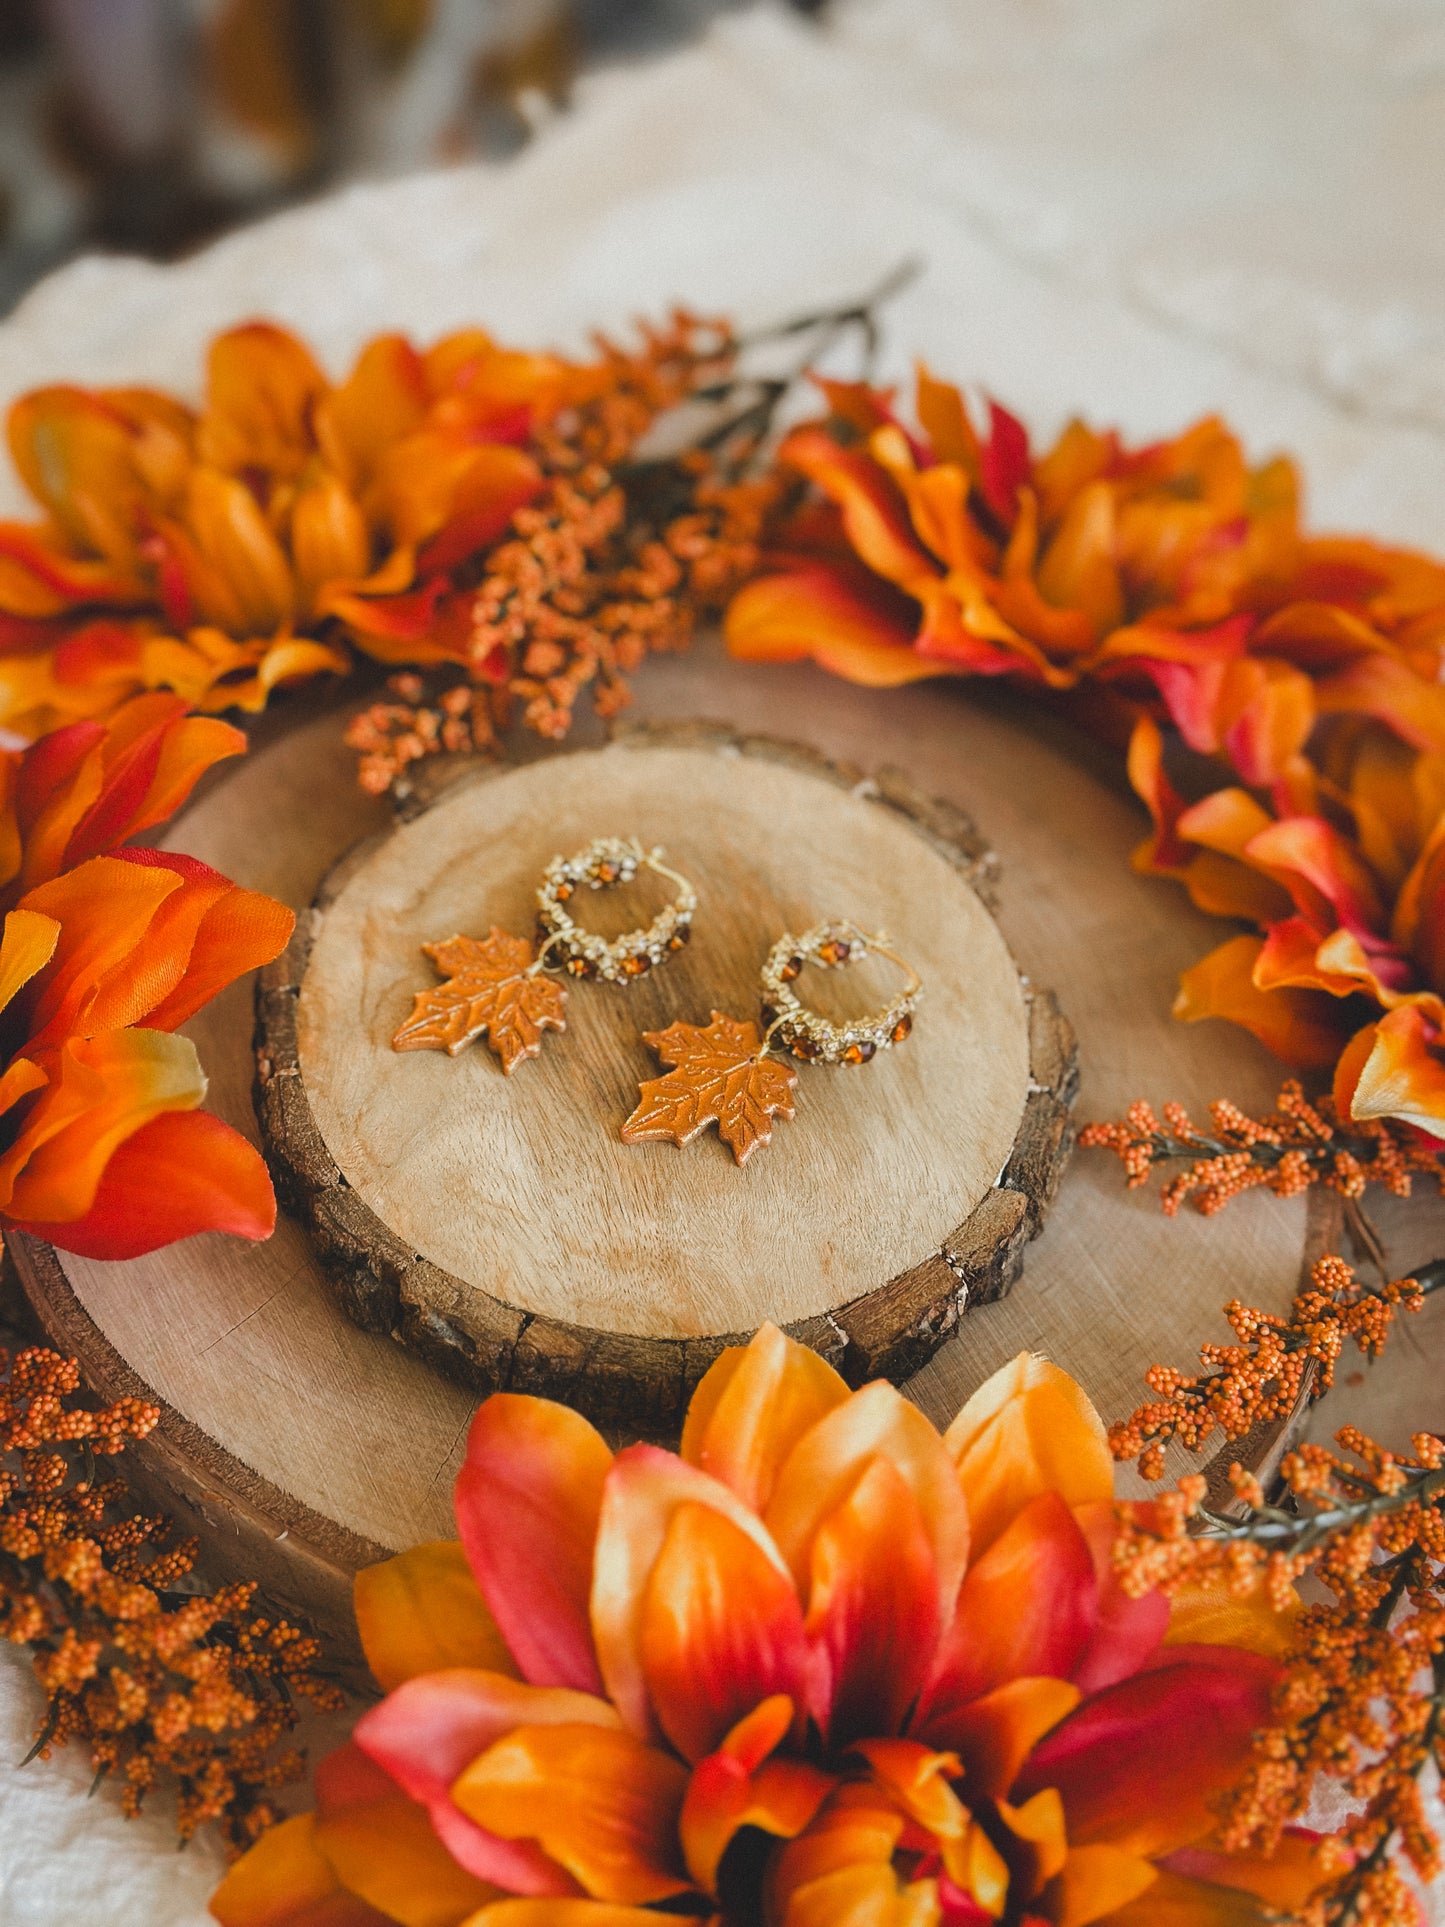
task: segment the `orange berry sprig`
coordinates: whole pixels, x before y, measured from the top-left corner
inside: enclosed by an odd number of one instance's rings
[[[298,1701],[336,1711],[343,1697],[317,1670],[321,1655],[316,1640],[254,1611],[254,1584],[229,1585],[209,1595],[176,1590],[194,1571],[195,1542],[167,1543],[170,1521],[137,1513],[122,1481],[91,1477],[87,1456],[112,1456],[156,1427],[159,1409],[130,1398],[94,1411],[67,1404],[80,1385],[77,1363],[34,1347],[0,1355],[0,1636],[30,1647],[46,1704],[32,1756],[46,1756],[54,1745],[84,1744],[98,1776],[119,1776],[125,1812],[138,1813],[149,1791],[165,1783],[176,1796],[182,1840],[206,1822],[217,1822],[230,1848],[239,1852],[280,1817],[273,1792],[302,1775],[301,1755],[278,1745],[296,1725]]]
[[[1282,1317],[1230,1300],[1223,1311],[1239,1343],[1200,1347],[1201,1374],[1191,1375],[1165,1365],[1152,1365],[1144,1377],[1157,1397],[1109,1429],[1110,1446],[1119,1461],[1138,1460],[1141,1475],[1150,1480],[1163,1476],[1165,1446],[1172,1440],[1198,1453],[1218,1430],[1227,1441],[1243,1437],[1258,1423],[1288,1416],[1303,1392],[1317,1399],[1333,1384],[1336,1362],[1350,1340],[1368,1357],[1380,1354],[1398,1311],[1419,1311],[1427,1294],[1445,1283],[1445,1262],[1423,1267],[1417,1277],[1373,1286],[1361,1284],[1348,1264],[1336,1256],[1324,1256],[1313,1266],[1310,1284],[1295,1297],[1288,1314]]]
[[[1220,1807],[1220,1845],[1225,1852],[1274,1853],[1286,1828],[1304,1821],[1323,1780],[1342,1789],[1353,1811],[1319,1851],[1331,1878],[1298,1918],[1302,1927],[1418,1927],[1419,1916],[1404,1869],[1429,1882],[1442,1871],[1441,1849],[1422,1803],[1421,1777],[1445,1765],[1445,1445],[1431,1434],[1417,1434],[1407,1455],[1396,1455],[1349,1426],[1338,1434],[1339,1451],[1304,1445],[1283,1460],[1280,1503],[1269,1505],[1253,1476],[1232,1468],[1236,1505],[1226,1514],[1203,1507],[1204,1480],[1196,1474],[1150,1504],[1125,1505],[1114,1557],[1123,1588],[1135,1596],[1157,1585],[1168,1593],[1221,1578],[1241,1597],[1263,1588],[1278,1605],[1292,1602],[1294,1583],[1308,1570],[1330,1597],[1297,1613],[1272,1701],[1270,1722],[1256,1739],[1252,1762]]]
[[[1325,1185],[1348,1199],[1358,1199],[1373,1182],[1400,1196],[1409,1197],[1415,1173],[1441,1180],[1443,1146],[1395,1120],[1337,1120],[1329,1096],[1310,1101],[1296,1079],[1282,1086],[1274,1112],[1256,1120],[1226,1099],[1210,1104],[1213,1133],[1200,1130],[1180,1104],[1165,1104],[1162,1122],[1142,1099],[1131,1105],[1123,1122],[1092,1122],[1079,1132],[1080,1146],[1112,1151],[1124,1165],[1129,1189],[1143,1186],[1156,1166],[1188,1159],[1188,1166],[1161,1186],[1161,1204],[1171,1217],[1189,1200],[1202,1215],[1211,1215],[1244,1191],[1265,1186],[1279,1197],[1297,1196],[1314,1185]]]

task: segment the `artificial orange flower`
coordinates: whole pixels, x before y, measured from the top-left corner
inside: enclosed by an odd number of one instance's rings
[[[1445,623],[1445,568],[1425,558],[1361,542],[1315,541],[1300,533],[1295,469],[1283,458],[1251,470],[1238,440],[1219,419],[1205,419],[1172,440],[1136,449],[1074,420],[1045,454],[1036,455],[1020,422],[991,401],[987,433],[977,432],[960,391],[919,371],[916,432],[895,417],[889,392],[826,383],[832,413],[789,434],[778,458],[814,490],[761,576],[736,595],[725,622],[732,653],[755,661],[812,657],[831,671],[879,687],[949,673],[1010,677],[1059,694],[1091,689],[1094,707],[1129,720],[1142,709],[1172,722],[1192,750],[1225,757],[1247,783],[1272,783],[1291,771],[1319,715],[1346,710],[1378,718],[1414,747],[1445,750],[1445,694],[1437,678]]]
[[[274,1197],[260,1156],[237,1132],[198,1110],[207,1084],[192,1043],[172,1033],[226,983],[280,952],[294,921],[283,905],[243,889],[191,858],[119,845],[175,812],[207,768],[245,748],[241,733],[216,720],[189,716],[181,699],[155,693],[131,699],[106,725],[81,721],[0,760],[0,1224],[32,1231],[67,1249],[105,1257],[129,1257],[207,1228],[264,1238],[274,1225]]]
[[[499,536],[542,485],[541,469],[523,446],[534,424],[583,391],[590,377],[550,356],[513,354],[471,329],[420,352],[399,335],[372,340],[345,381],[332,385],[299,339],[259,321],[223,333],[210,348],[205,404],[198,413],[154,390],[51,387],[23,396],[9,412],[9,443],[18,470],[47,517],[40,525],[0,524],[0,725],[34,734],[79,717],[103,715],[139,689],[172,689],[196,707],[261,709],[275,685],[348,665],[345,641],[390,661],[439,661],[448,651],[425,637],[452,570]]]
[[[725,1351],[695,1391],[678,1454],[640,1443],[614,1454],[585,1418],[552,1402],[501,1393],[479,1408],[455,1494],[462,1542],[424,1545],[357,1578],[357,1623],[386,1697],[317,1773],[318,1809],[271,1832],[232,1870],[211,1904],[223,1927],[457,1927],[637,1927],[679,1917],[747,1927],[1147,1927],[1246,1927],[1306,1898],[1322,1877],[1307,1840],[1293,1836],[1269,1866],[1216,1851],[1212,1803],[1241,1772],[1268,1707],[1284,1622],[1260,1601],[1223,1601],[1172,1626],[1164,1597],[1127,1598],[1112,1576],[1112,1466],[1102,1424],[1075,1382],[1040,1359],[1022,1356],[983,1386],[944,1435],[885,1381],[852,1391],[819,1357],[766,1326],[747,1347]]]
[[[1306,765],[1277,793],[1274,810],[1243,787],[1224,788],[1187,804],[1166,773],[1164,739],[1149,720],[1138,724],[1130,753],[1131,781],[1154,815],[1155,832],[1136,854],[1136,867],[1182,881],[1199,908],[1255,924],[1258,933],[1233,936],[1184,975],[1175,1013],[1189,1021],[1222,1016],[1248,1029],[1284,1060],[1304,1069],[1333,1072],[1335,1105],[1341,1118],[1394,1118],[1445,1139],[1445,756],[1413,751],[1378,725],[1343,719],[1326,728],[1315,752],[1320,766]]]

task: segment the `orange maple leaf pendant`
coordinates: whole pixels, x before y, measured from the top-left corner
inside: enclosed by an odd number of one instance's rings
[[[485,940],[456,936],[446,941],[420,946],[447,981],[416,993],[412,1013],[393,1035],[393,1050],[441,1049],[455,1056],[483,1032],[508,1076],[524,1059],[538,1055],[545,1030],[565,1031],[566,988],[543,975],[530,943],[493,926]]]
[[[663,1138],[685,1147],[712,1123],[741,1166],[758,1146],[770,1143],[772,1117],[792,1120],[797,1074],[789,1066],[768,1055],[756,1024],[713,1011],[710,1023],[704,1027],[681,1022],[643,1035],[665,1064],[673,1066],[664,1076],[641,1083],[639,1104],[620,1129],[626,1143]]]

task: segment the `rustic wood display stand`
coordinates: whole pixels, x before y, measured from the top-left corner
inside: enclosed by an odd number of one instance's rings
[[[1025,988],[980,895],[992,862],[972,823],[895,776],[872,783],[800,746],[687,725],[633,730],[616,744],[503,771],[484,766],[408,810],[409,821],[340,860],[286,953],[260,979],[257,1042],[259,1117],[282,1197],[310,1228],[343,1309],[482,1393],[502,1387],[562,1398],[620,1433],[675,1434],[694,1386],[718,1353],[772,1317],[856,1382],[915,1372],[969,1308],[1005,1292],[1053,1194],[1069,1142],[1068,1109],[1077,1082],[1073,1036],[1050,993]],[[713,1133],[686,1147],[622,1144],[617,1127],[657,1065],[640,1033],[717,1010],[756,1017],[759,964],[776,938],[835,915],[886,928],[925,981],[914,1037],[855,1071],[800,1067],[796,1116],[740,1170]],[[461,1056],[393,1052],[389,1042],[418,989],[434,980],[420,943],[500,925],[529,935],[542,865],[600,833],[662,843],[700,895],[693,943],[636,984],[573,984],[565,1030],[508,1079],[480,1042]],[[637,884],[624,893],[582,893],[575,914],[610,935],[648,919]],[[865,963],[811,993],[854,1010],[886,1001],[888,965]]]

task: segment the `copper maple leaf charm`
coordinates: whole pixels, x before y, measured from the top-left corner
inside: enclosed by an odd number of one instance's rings
[[[667,1138],[683,1147],[713,1123],[741,1166],[756,1147],[770,1142],[772,1116],[792,1119],[796,1073],[787,1065],[764,1055],[757,1025],[715,1012],[706,1027],[677,1022],[662,1030],[645,1034],[645,1040],[673,1070],[640,1086],[641,1101],[620,1131],[625,1142]]]
[[[507,1075],[524,1059],[538,1054],[544,1030],[565,1030],[565,988],[532,970],[532,945],[494,926],[484,941],[460,936],[421,947],[448,981],[417,993],[412,1014],[395,1033],[392,1042],[395,1051],[434,1048],[456,1055],[484,1030]]]

